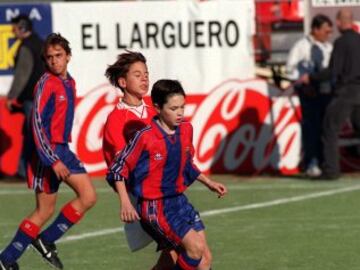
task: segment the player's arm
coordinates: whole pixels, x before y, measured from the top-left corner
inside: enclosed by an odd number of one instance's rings
[[[205,175],[201,173],[198,177],[197,180],[203,184],[207,187],[212,191],[217,193],[219,197],[220,198],[226,195],[228,191],[227,190],[226,186],[221,183],[211,180],[210,178]]]
[[[54,98],[54,95],[51,90],[51,86],[48,85],[46,81],[40,81],[36,88],[36,93],[34,103],[34,110],[32,115],[32,119],[33,135],[36,149],[43,164],[47,166],[52,166],[53,169],[57,177],[61,180],[65,180],[69,177],[70,173],[68,169],[61,161],[54,151],[47,134],[44,128],[43,123],[43,113],[49,106],[53,106],[50,100]]]
[[[120,153],[116,156],[113,162],[108,171],[106,179],[111,186],[115,189],[118,194],[120,203],[120,217],[122,221],[127,222],[132,222],[140,219],[135,209],[131,203],[129,196],[127,191],[125,182],[128,181],[130,173],[134,169],[143,149],[144,145],[144,140],[139,132],[135,136],[131,143]]]
[[[19,51],[18,60],[16,65],[14,73],[14,78],[11,87],[9,91],[8,96],[7,106],[10,111],[15,107],[19,107],[19,103],[18,103],[17,99],[22,92],[23,92],[26,85],[31,75],[32,70],[34,65],[34,60],[31,52],[29,48],[22,46]]]
[[[194,163],[193,160],[195,154],[195,150],[193,145],[191,142],[191,146],[187,154],[187,158],[185,167],[184,169],[188,179],[192,179],[197,180],[206,186],[212,191],[218,193],[219,197],[223,197],[227,192],[227,188],[222,184],[214,181],[212,180],[201,172]],[[186,127],[186,132],[191,139],[192,142],[193,134],[193,129],[191,124],[189,123]]]
[[[103,151],[105,159],[106,162],[108,166],[110,166],[115,156],[120,150],[125,148],[126,144],[123,134],[123,127],[124,119],[120,119],[110,114],[106,122],[104,127],[103,146]]]
[[[343,40],[336,40],[334,46],[334,48],[332,52],[330,61],[329,65],[331,72],[331,78],[335,83],[335,87],[338,86],[339,79],[343,79],[342,76],[344,73],[348,51],[346,44],[344,44]]]
[[[120,219],[124,222],[130,223],[140,219],[140,218],[131,201],[129,197],[125,183],[126,182],[120,181],[116,181],[115,186],[116,186],[116,190],[119,198],[120,206]]]
[[[295,43],[295,44],[290,50],[285,67],[286,72],[287,76],[290,80],[297,80],[300,78],[300,74],[298,68],[299,63],[305,59],[304,52],[304,45],[305,45],[303,40],[301,40]]]

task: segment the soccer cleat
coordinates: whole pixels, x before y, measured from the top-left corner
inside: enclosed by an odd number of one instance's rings
[[[55,244],[53,243],[45,243],[41,238],[37,238],[32,242],[32,246],[37,252],[41,254],[44,260],[52,266],[57,269],[63,269],[63,265],[57,255],[57,249]]]
[[[17,263],[15,262],[11,264],[6,264],[1,261],[0,262],[0,270],[19,270],[19,267]]]

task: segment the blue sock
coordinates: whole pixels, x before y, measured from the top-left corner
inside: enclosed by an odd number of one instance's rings
[[[201,259],[194,259],[188,256],[186,252],[184,252],[179,255],[179,256],[175,266],[173,269],[174,270],[195,270],[200,263]]]
[[[59,215],[58,216],[50,226],[40,234],[41,239],[48,243],[53,243],[63,236],[71,227],[81,219],[83,215],[76,210],[72,205],[71,203],[67,203],[62,209]]]
[[[51,225],[40,234],[41,239],[45,241],[47,243],[53,243],[63,236],[73,225],[75,223],[70,222],[61,212]]]
[[[24,252],[28,246],[36,237],[40,228],[28,220],[24,220],[19,227],[19,228],[14,237],[7,247],[4,249],[0,255],[0,259],[3,263],[7,264],[11,264],[17,261],[18,259]]]

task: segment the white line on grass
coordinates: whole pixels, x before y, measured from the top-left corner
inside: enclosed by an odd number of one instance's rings
[[[76,235],[64,237],[64,238],[59,240],[58,243],[64,242],[68,242],[72,241],[81,240],[86,238],[90,238],[100,236],[112,234],[125,231],[124,230],[123,226],[119,228],[107,229],[99,231],[87,233]]]
[[[15,190],[13,189],[3,189],[5,190],[0,190],[0,196],[3,195],[33,195],[34,193],[32,190],[28,189]],[[99,188],[95,190],[99,193],[113,192],[112,191],[112,189],[110,188]],[[67,188],[59,191],[59,193],[74,193],[74,191],[73,190],[69,188],[68,190]]]
[[[322,197],[329,196],[341,193],[355,191],[360,189],[360,184],[352,186],[313,193],[297,196],[273,200],[271,201],[246,205],[232,207],[206,211],[199,213],[203,217],[212,216],[216,215],[223,214],[240,211],[267,207],[301,201]],[[87,233],[71,236],[65,237],[58,242],[64,243],[78,240],[82,240],[88,238],[112,234],[114,233],[123,232],[123,227],[115,228],[102,230],[94,232]]]
[[[360,189],[360,185],[355,185],[357,186],[353,186],[342,188],[324,191],[297,196],[286,198],[277,199],[272,201],[265,202],[233,207],[214,210],[205,211],[199,214],[203,217],[206,216],[211,216],[221,214],[245,210],[261,208],[269,207],[288,203],[302,201],[310,199],[322,197],[329,196],[341,193],[355,191]]]
[[[315,189],[324,188],[324,182],[318,185],[314,185],[314,183],[308,184],[295,184],[291,183],[291,184],[284,183],[284,185],[282,184],[277,185],[269,184],[244,185],[243,184],[237,185],[227,185],[228,189],[230,190],[270,190],[291,189]],[[24,190],[22,186],[21,189],[4,189],[0,190],[0,196],[5,195],[32,195],[35,193],[29,189],[25,189]],[[198,185],[191,187],[191,191],[209,191],[205,186]],[[108,188],[96,188],[96,193],[113,193],[113,191],[110,187]],[[330,188],[335,187],[339,187],[337,186],[345,184],[343,183],[332,182],[334,183],[326,183],[326,187]],[[73,193],[73,190],[69,188],[64,188],[59,191],[59,193]]]

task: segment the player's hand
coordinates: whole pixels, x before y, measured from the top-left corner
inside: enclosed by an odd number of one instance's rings
[[[69,170],[63,162],[59,160],[59,161],[56,162],[54,166],[53,164],[53,169],[58,179],[64,181],[68,179],[70,175],[70,171]]]
[[[210,190],[217,193],[219,198],[220,198],[224,197],[227,193],[228,191],[226,187],[226,186],[221,183],[219,183],[211,180],[207,182],[207,185]]]
[[[134,222],[135,221],[140,220],[140,218],[137,212],[133,206],[130,201],[125,203],[124,202],[122,203],[120,211],[120,218],[123,222],[130,223]]]

